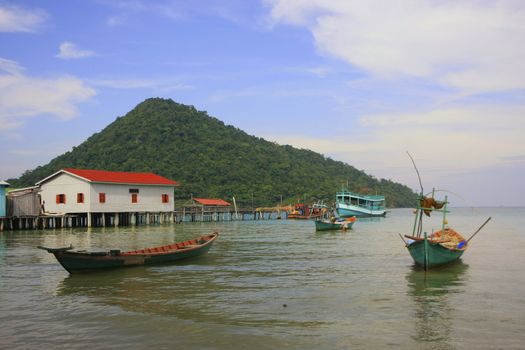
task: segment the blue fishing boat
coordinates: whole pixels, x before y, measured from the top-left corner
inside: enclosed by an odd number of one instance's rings
[[[341,191],[336,193],[336,209],[339,216],[344,217],[350,217],[354,216],[359,217],[380,217],[386,215],[385,197],[381,195],[365,195],[351,192],[344,188]]]

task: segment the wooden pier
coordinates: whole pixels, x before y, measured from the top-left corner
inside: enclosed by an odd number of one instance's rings
[[[248,209],[239,209],[236,211],[226,208],[223,211],[216,208],[212,210],[206,210],[196,207],[190,209],[184,208],[178,208],[171,212],[143,212],[109,213],[91,213],[57,214],[33,215],[10,217],[0,217],[0,231],[13,230],[28,230],[83,227],[103,227],[132,226],[156,224],[194,222],[224,222],[233,221],[264,220],[287,219],[287,207],[264,208]]]

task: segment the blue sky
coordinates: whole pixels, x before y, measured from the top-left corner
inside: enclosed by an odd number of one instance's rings
[[[164,97],[192,106],[249,133],[278,143],[307,148],[348,163],[375,176],[403,183],[417,191],[419,184],[406,150],[415,157],[426,189],[446,189],[459,195],[450,196],[454,205],[524,205],[525,188],[525,1],[352,1],[305,0],[219,1],[108,1],[0,1],[0,180],[15,177],[73,148],[148,97]]]

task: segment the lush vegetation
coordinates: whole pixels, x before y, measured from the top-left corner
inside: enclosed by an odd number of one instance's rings
[[[356,192],[386,195],[388,207],[412,206],[416,196],[408,187],[383,179],[379,180],[347,164],[327,158],[313,151],[280,145],[257,138],[189,106],[176,103],[171,100],[154,98],[144,101],[123,117],[119,117],[102,131],[93,135],[77,147],[53,160],[48,164],[26,172],[18,179],[8,179],[13,186],[29,186],[65,167],[122,171],[153,172],[179,182],[181,186],[176,190],[176,198],[202,197],[221,198],[228,200],[235,196],[238,205],[243,207],[275,205],[282,199],[285,204],[299,200],[310,202],[321,200],[331,204],[335,199],[335,192],[348,183],[349,189]]]

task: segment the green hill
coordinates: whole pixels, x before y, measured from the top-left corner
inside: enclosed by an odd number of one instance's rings
[[[382,179],[378,180],[347,164],[333,160],[315,152],[286,145],[282,146],[248,134],[190,106],[179,104],[171,100],[153,98],[140,103],[124,117],[120,117],[100,132],[93,135],[77,147],[66,153],[57,157],[47,164],[25,172],[19,179],[8,179],[12,186],[30,186],[58,170],[67,167],[121,171],[153,172],[181,183],[175,194],[177,198],[202,197],[222,198],[230,201],[233,195],[240,207],[264,206],[278,204],[282,197],[285,204],[301,199],[310,202],[321,199],[331,203],[342,184],[348,184],[351,191],[385,194],[388,207],[407,207],[413,205],[416,195],[406,186]]]

